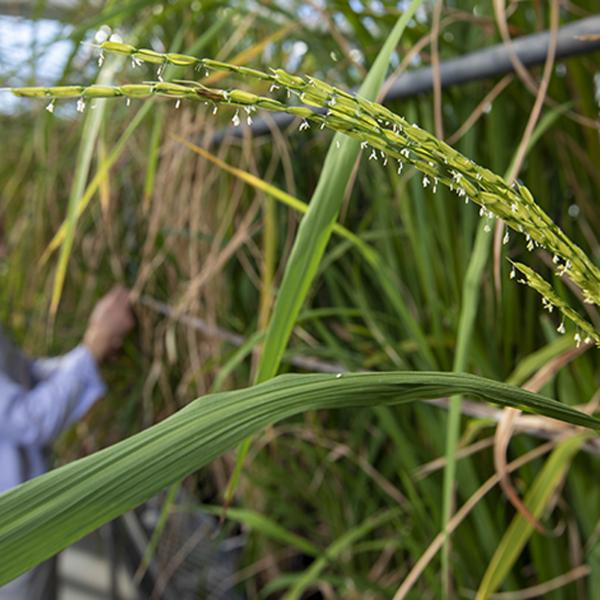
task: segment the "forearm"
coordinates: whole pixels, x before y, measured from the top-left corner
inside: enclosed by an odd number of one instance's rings
[[[51,374],[39,381],[30,391],[5,378],[0,380],[0,429],[2,437],[23,444],[47,444],[65,428],[85,414],[90,407],[105,391],[95,360],[89,350],[83,346],[79,346],[59,359],[52,359]],[[36,369],[40,369],[41,360]]]

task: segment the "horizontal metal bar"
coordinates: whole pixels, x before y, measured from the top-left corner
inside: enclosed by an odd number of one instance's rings
[[[441,64],[440,74],[442,87],[446,87],[498,76],[514,71],[508,48],[502,43],[461,57],[447,60]],[[568,24],[558,30],[556,58],[561,59],[594,51],[600,49],[600,39],[593,41],[584,41],[577,38],[583,35],[600,34],[600,14]],[[551,33],[546,31],[514,39],[512,45],[515,53],[525,66],[533,66],[545,62]],[[432,90],[433,78],[431,67],[421,69],[406,73],[395,82],[386,98],[393,99],[411,96],[423,92]]]
[[[498,76],[514,71],[508,48],[502,43],[459,57],[443,61],[440,66],[441,87],[447,87]],[[594,52],[600,49],[600,39],[577,39],[582,36],[598,36],[600,32],[600,15],[595,15],[567,24],[559,29],[556,50],[556,59],[563,59],[577,55]],[[403,73],[394,83],[385,97],[384,102],[412,96],[429,91],[433,88],[433,75],[431,66]],[[549,30],[520,37],[513,40],[512,45],[515,53],[525,66],[535,66],[545,61],[550,38]],[[284,128],[294,120],[293,115],[279,113],[270,116],[268,121],[262,117],[256,118],[250,128],[253,135],[258,136],[269,134],[271,130],[269,124]],[[211,144],[217,144],[227,136],[242,136],[241,128],[232,126],[218,130],[212,140]]]

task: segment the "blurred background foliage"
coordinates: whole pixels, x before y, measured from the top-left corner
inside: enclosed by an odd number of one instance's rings
[[[140,299],[135,306],[139,327],[104,373],[110,392],[85,420],[61,439],[56,456],[61,463],[108,445],[154,423],[209,390],[248,386],[261,349],[256,338],[240,353],[228,333],[247,340],[264,327],[299,223],[299,215],[194,153],[171,136],[183,136],[227,162],[307,202],[314,190],[331,135],[314,129],[300,133],[298,121],[280,130],[268,113],[269,135],[256,137],[244,122],[234,136],[229,131],[233,111],[166,100],[106,102],[96,138],[84,137],[82,120],[73,103],[59,103],[52,115],[39,103],[1,97],[0,218],[9,252],[0,265],[0,318],[31,354],[61,353],[79,342],[94,301],[117,281],[131,287]],[[311,414],[272,428],[256,442],[237,494],[240,504],[264,515],[323,551],[384,509],[400,507],[401,515],[357,536],[316,575],[309,598],[390,598],[440,529],[447,410],[418,404],[400,408]],[[95,35],[116,35],[137,46],[188,53],[265,68],[270,66],[311,74],[343,88],[357,88],[406,2],[356,0],[190,1],[54,2],[0,1],[0,85],[93,83],[98,75]],[[393,285],[426,337],[433,359],[427,369],[452,370],[463,284],[479,221],[478,211],[443,188],[433,194],[409,168],[402,173],[362,157],[340,219],[345,226],[377,249],[393,272]],[[423,368],[423,358],[382,288],[382,278],[350,243],[334,235],[286,355],[286,369],[297,370],[293,359],[311,357],[323,368],[390,370]],[[600,53],[592,53],[556,63],[543,113],[550,123],[527,157],[519,175],[540,205],[598,263],[598,237]],[[524,240],[514,238],[484,271],[474,333],[469,343],[466,371],[521,385],[551,359],[575,346],[556,332],[556,317],[543,311],[536,292],[509,281],[510,259],[526,258],[542,274],[551,279],[551,256],[527,253]],[[586,566],[573,581],[560,581],[544,598],[600,598],[600,502],[598,446],[577,455],[541,519],[550,533],[534,533],[504,582],[505,590],[519,590]],[[517,75],[445,89],[440,103],[444,137],[468,157],[500,174],[507,170],[533,107],[534,95]],[[515,512],[498,487],[484,497],[452,536],[451,566],[454,595],[471,598]],[[247,540],[235,585],[250,597],[277,597],[313,561],[310,555],[274,539],[262,525],[241,521]],[[55,319],[48,312],[57,256],[42,261],[45,250],[64,219],[82,144],[94,144],[88,184],[125,135],[129,137],[78,223],[61,304]],[[492,2],[447,0],[440,9],[438,60],[459,56],[501,41]],[[491,448],[496,420],[490,415],[463,417],[460,445],[473,453],[458,462],[456,502],[458,508],[495,471]],[[541,392],[573,406],[598,401],[598,352],[592,348],[545,378]],[[434,2],[423,2],[391,61],[389,76],[431,64]],[[533,0],[505,2],[509,32],[513,38],[549,28],[548,2]],[[228,455],[184,484],[190,496],[200,503],[220,503],[234,460]],[[391,109],[434,132],[434,101],[430,93],[388,103]],[[118,59],[103,66],[116,84],[155,78],[152,68]],[[414,586],[415,598],[434,598],[442,594],[437,554]],[[598,11],[594,0],[561,1],[561,26]],[[510,440],[509,460],[542,444],[536,432],[520,432]],[[545,460],[536,458],[513,476],[516,489],[525,494]],[[167,304],[171,316],[196,317],[218,332],[210,336],[156,310],[156,302]],[[192,78],[184,69],[172,69],[168,78]],[[598,327],[599,317],[589,306],[588,316]],[[529,71],[539,82],[541,67]]]

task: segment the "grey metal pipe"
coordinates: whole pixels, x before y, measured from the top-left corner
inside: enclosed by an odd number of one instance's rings
[[[503,43],[459,57],[443,61],[440,66],[440,75],[442,88],[498,76],[513,71],[513,67],[507,47]],[[564,59],[572,56],[594,52],[600,49],[600,39],[586,40],[576,39],[580,36],[600,35],[600,14],[569,23],[559,29],[556,50],[556,59]],[[417,94],[430,91],[433,86],[433,75],[431,66],[403,73],[394,83],[384,98],[384,102],[413,96]],[[516,54],[525,66],[533,66],[545,62],[550,36],[549,30],[514,39],[512,45]],[[251,127],[252,135],[259,136],[271,133],[269,125],[265,118],[260,117],[255,119]],[[212,144],[217,144],[227,136],[241,136],[240,127],[226,127],[216,132],[212,139]],[[290,124],[295,118],[285,113],[270,114],[270,122],[282,128]]]
[[[449,59],[441,64],[440,75],[442,88],[477,80],[494,77],[513,71],[509,51],[504,44],[499,44],[459,58]],[[600,34],[600,15],[595,15],[566,25],[558,30],[556,58],[561,59],[594,51],[600,49],[600,39],[592,41],[584,41],[576,38],[583,35]],[[512,45],[515,53],[526,67],[541,64],[546,60],[550,37],[548,30],[514,39]],[[431,90],[433,85],[432,67],[428,67],[406,73],[395,82],[386,98],[393,99],[406,97]]]

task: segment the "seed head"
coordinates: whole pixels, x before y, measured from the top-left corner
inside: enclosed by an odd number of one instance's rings
[[[214,70],[233,73],[271,82],[271,91],[282,88],[301,97],[303,107],[296,106],[268,97],[253,96],[253,102],[231,103],[257,106],[267,110],[286,112],[356,138],[379,150],[372,152],[370,158],[375,159],[379,151],[385,164],[388,155],[400,159],[398,173],[402,171],[402,160],[406,160],[424,174],[423,185],[429,186],[431,180],[445,184],[468,204],[469,199],[487,208],[482,216],[491,213],[503,219],[512,229],[529,234],[528,248],[544,247],[562,260],[555,260],[560,275],[568,271],[573,282],[580,288],[585,301],[600,305],[600,271],[578,247],[560,230],[537,204],[525,186],[519,183],[511,187],[498,176],[475,163],[418,126],[410,126],[405,119],[381,105],[353,95],[318,79],[291,75],[280,69],[273,69],[269,73],[212,60],[136,48],[115,38],[100,43],[101,50],[130,57],[135,67],[145,61],[158,66],[157,78],[161,81],[164,64],[204,66]],[[226,102],[236,90],[211,89],[197,83],[187,82],[176,90],[163,88],[156,81],[145,85],[103,86],[101,90],[77,86],[64,86],[49,88],[16,88],[12,90],[17,96],[64,98],[125,97],[129,105],[129,97],[147,97],[157,94],[217,103]],[[552,291],[552,285],[542,293],[541,283],[526,272],[527,283],[548,298],[570,320],[574,321],[583,335],[588,334],[599,344],[600,338],[592,327],[578,321],[579,316],[568,311],[568,307]],[[84,110],[83,101],[78,103],[78,110]],[[319,109],[329,110],[325,116]],[[341,145],[336,138],[337,149]]]

